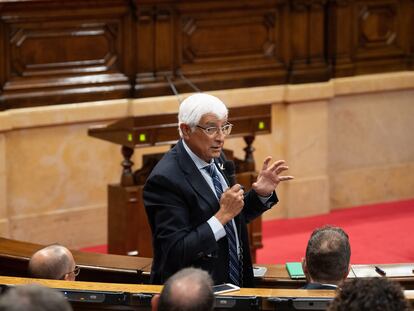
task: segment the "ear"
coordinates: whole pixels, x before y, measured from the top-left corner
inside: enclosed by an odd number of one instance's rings
[[[307,282],[310,282],[310,277],[308,271],[306,260],[306,258],[302,258],[302,269],[306,277]]]
[[[151,302],[151,310],[153,311],[157,311],[158,309],[158,304],[160,296],[159,294],[156,294],[152,297]]]
[[[346,273],[343,278],[343,280],[347,279],[349,273],[351,269],[351,264],[349,264],[348,269]]]
[[[66,273],[63,279],[67,281],[75,281],[75,275],[72,273]]]
[[[182,123],[180,125],[181,132],[183,133],[183,137],[184,139],[188,139],[191,132],[191,128],[186,124]]]
[[[304,258],[302,258],[302,263],[301,261],[302,265],[302,269],[306,274],[307,272],[307,268],[306,259]]]

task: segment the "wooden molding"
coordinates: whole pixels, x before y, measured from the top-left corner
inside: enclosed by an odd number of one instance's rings
[[[62,2],[58,0],[43,1],[39,0],[14,1],[5,0],[1,1],[0,21],[0,110],[15,108],[108,99],[173,95],[171,82],[179,93],[195,91],[186,81],[185,77],[203,91],[281,84],[325,81],[335,77],[413,69],[414,37],[409,33],[414,26],[414,2],[391,0],[291,0],[224,1],[214,0],[177,1],[173,0],[77,0]]]

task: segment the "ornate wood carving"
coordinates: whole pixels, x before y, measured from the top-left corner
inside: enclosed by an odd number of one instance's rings
[[[322,81],[327,80],[331,77],[329,64],[325,54],[325,38],[324,34],[325,12],[324,14],[326,1],[320,0],[296,0],[291,2],[290,27],[292,35],[289,36],[291,48],[290,47],[291,56],[290,63],[289,81],[293,83],[299,83],[313,81]]]
[[[387,0],[379,0],[374,2],[368,1],[349,1],[337,6],[331,6],[330,28],[334,30],[330,35],[330,53],[332,57],[334,72],[334,76],[340,76],[356,74],[382,72],[408,69],[407,58],[407,45],[413,37],[408,35],[409,31],[405,21],[411,9],[403,10],[402,2]],[[337,25],[346,25],[341,27]]]
[[[203,91],[218,89],[287,83],[301,83],[326,80],[333,77],[389,71],[414,69],[414,38],[409,31],[414,28],[414,0],[266,0],[244,1],[196,0],[74,0],[70,1],[50,0],[27,0],[23,1],[1,0],[0,18],[0,109],[114,98],[172,95],[170,81],[180,92],[195,91],[185,80],[186,77]]]
[[[23,4],[19,2],[5,4],[1,15],[2,39],[6,52],[2,58],[4,66],[2,71],[3,91],[1,99],[7,106],[2,108],[31,106],[38,104],[58,104],[67,100],[76,101],[101,99],[104,92],[106,98],[129,97],[128,69],[129,65],[125,58],[130,45],[128,33],[131,26],[126,1],[105,0],[100,2],[96,1],[73,1],[65,3],[33,1]]]
[[[357,57],[363,57],[366,55],[377,54],[381,53],[386,54],[393,53],[402,54],[403,51],[399,44],[397,33],[400,35],[397,21],[400,17],[396,4],[387,3],[379,4],[368,4],[368,3],[358,7],[358,11],[357,24],[358,28],[357,37]]]
[[[330,30],[328,34],[328,43],[327,47],[328,57],[332,67],[332,75],[336,77],[354,75],[354,65],[352,57],[352,27],[350,22],[352,19],[353,6],[349,0],[331,0],[329,3],[327,20],[328,18],[328,29]]]

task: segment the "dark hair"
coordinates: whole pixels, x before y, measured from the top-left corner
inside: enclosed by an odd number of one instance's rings
[[[405,298],[401,287],[398,283],[386,278],[357,279],[359,278],[344,283],[342,290],[338,291],[337,295],[330,305],[327,310],[332,311],[380,311],[403,311],[412,310],[408,302]]]
[[[61,293],[54,289],[45,287],[38,285],[34,285],[23,285],[8,289],[5,293],[0,296],[0,311],[72,311],[72,307],[62,293]]]
[[[53,244],[45,247],[39,250],[33,254],[29,262],[28,271],[31,277],[46,279],[62,279],[66,273],[70,272],[72,268],[72,263],[68,256],[67,252],[68,252],[67,248],[61,245],[57,244]],[[47,259],[43,260],[37,260],[36,258],[40,253],[44,254],[48,254]]]
[[[306,251],[306,263],[309,274],[315,282],[326,283],[338,283],[347,275],[350,262],[351,250],[348,235],[340,227],[325,226],[324,227],[315,229],[309,239]]]
[[[212,289],[212,280],[210,276],[207,272],[200,269],[192,268],[186,268],[176,273],[167,280],[161,293],[158,305],[158,311],[209,311],[213,310],[214,302],[214,295]]]

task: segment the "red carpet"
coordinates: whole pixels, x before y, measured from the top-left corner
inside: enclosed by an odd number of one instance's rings
[[[326,215],[301,218],[267,221],[263,222],[263,240],[264,248],[258,251],[256,262],[264,264],[284,263],[288,261],[300,261],[304,255],[307,242],[310,235],[314,228],[328,224],[342,227],[349,234],[352,249],[351,262],[355,264],[372,263],[391,263],[414,262],[414,199],[410,200],[379,204],[338,210]],[[83,251],[107,253],[106,245],[82,248]]]
[[[288,261],[300,261],[305,254],[306,245],[310,235],[314,228],[328,224],[342,227],[349,234],[351,246],[351,263],[355,264],[372,263],[389,263],[414,262],[414,200],[394,202],[338,210],[326,215],[302,218],[267,221],[263,223],[263,240],[264,248],[258,251],[257,258],[257,263],[284,263]]]

